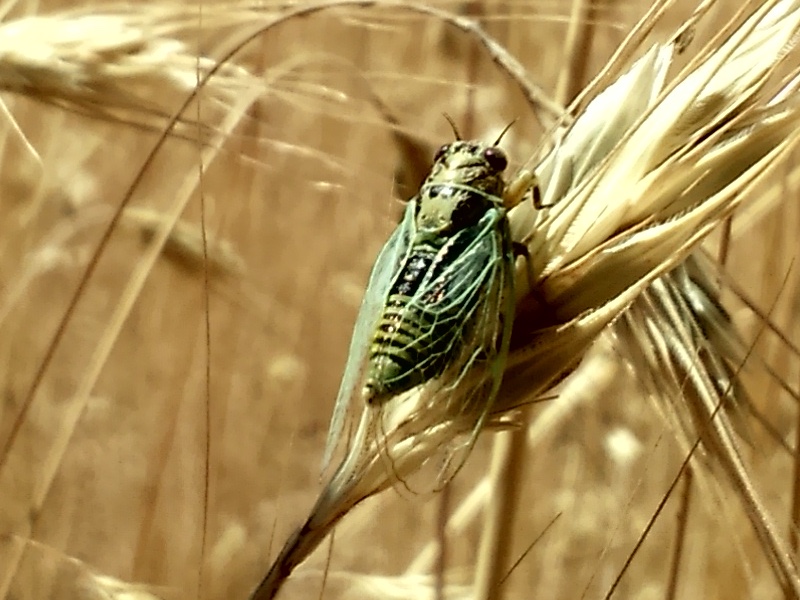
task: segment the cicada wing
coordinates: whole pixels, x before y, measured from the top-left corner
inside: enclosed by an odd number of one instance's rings
[[[467,459],[478,437],[493,409],[505,369],[509,348],[515,307],[513,288],[513,253],[509,253],[503,261],[506,266],[497,270],[485,301],[475,316],[475,336],[464,347],[461,355],[454,365],[458,370],[452,385],[440,392],[456,398],[457,407],[465,417],[464,426],[465,435],[442,450],[444,455],[440,463],[437,487],[442,488],[456,475]]]
[[[438,490],[445,486],[459,471],[468,457],[493,407],[501,384],[509,349],[515,309],[514,276],[514,258],[508,221],[504,215],[494,223],[491,232],[484,233],[464,256],[464,265],[453,265],[463,270],[465,286],[471,277],[480,282],[481,290],[472,312],[468,317],[470,322],[460,349],[447,376],[448,384],[440,389],[436,402],[451,402],[450,413],[461,415],[464,434],[443,448],[436,475]]]
[[[389,291],[406,254],[415,228],[414,217],[417,200],[413,198],[408,202],[403,218],[381,250],[373,266],[357,317],[349,349],[347,361],[331,419],[322,464],[323,473],[329,466],[335,450],[339,446],[350,409],[351,402],[359,400],[357,392],[360,385],[370,344]]]
[[[436,489],[451,479],[466,459],[489,412],[499,389],[509,346],[514,310],[514,263],[509,227],[503,209],[493,209],[473,228],[459,233],[451,242],[458,251],[450,260],[443,260],[437,268],[433,268],[411,300],[417,310],[423,310],[439,323],[429,329],[430,333],[418,340],[420,355],[430,357],[433,352],[447,352],[451,358],[444,372],[435,383],[437,389],[421,409],[429,412],[429,416],[438,414],[442,420],[456,419],[464,432],[447,447],[442,448],[441,463],[436,469]],[[437,336],[443,331],[451,332],[447,345],[443,346]]]
[[[458,250],[458,254],[439,268],[433,268],[412,301],[418,309],[430,314],[438,324],[432,330],[453,332],[450,343],[444,350],[451,355],[451,363],[447,371],[460,371],[471,364],[471,355],[483,362],[493,359],[502,345],[500,320],[505,318],[501,313],[507,312],[502,303],[504,299],[513,301],[513,259],[507,220],[502,209],[493,209],[473,228],[459,233],[451,242]],[[438,340],[430,338],[422,341],[434,349]]]

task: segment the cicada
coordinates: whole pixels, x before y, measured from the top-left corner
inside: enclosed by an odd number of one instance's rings
[[[456,131],[456,141],[443,145],[435,154],[433,164],[417,194],[407,203],[403,218],[381,250],[372,269],[353,334],[348,360],[333,414],[323,463],[327,465],[342,433],[346,413],[359,405],[362,410],[380,411],[391,402],[417,387],[436,384],[428,406],[442,408],[452,404],[457,383],[470,379],[471,394],[461,395],[452,412],[469,420],[466,427],[473,442],[497,395],[509,347],[515,305],[514,287],[515,247],[512,242],[507,213],[535,183],[532,175],[525,173],[509,185],[503,178],[509,160],[499,144],[503,134],[492,144],[462,140]]]

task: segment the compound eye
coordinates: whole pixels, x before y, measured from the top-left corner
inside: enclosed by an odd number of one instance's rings
[[[492,169],[496,171],[501,172],[505,170],[508,163],[507,158],[503,150],[498,147],[490,147],[485,150],[483,154],[484,158]]]
[[[445,144],[440,147],[436,152],[434,156],[434,162],[436,162],[440,160],[444,155],[446,153],[450,146],[449,144]]]

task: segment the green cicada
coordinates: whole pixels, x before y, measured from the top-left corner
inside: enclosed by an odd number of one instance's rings
[[[469,426],[475,437],[497,394],[509,347],[514,311],[514,276],[515,254],[506,213],[534,183],[531,175],[523,175],[509,185],[502,177],[509,160],[498,145],[502,134],[494,144],[459,139],[443,146],[435,153],[434,162],[417,195],[408,202],[402,220],[380,252],[372,270],[351,341],[349,357],[332,418],[324,462],[326,466],[342,432],[346,412],[353,401],[376,411],[405,392],[437,380],[443,382],[437,404],[447,402],[454,383],[469,375],[475,383],[469,411],[461,407],[458,412],[474,415]]]

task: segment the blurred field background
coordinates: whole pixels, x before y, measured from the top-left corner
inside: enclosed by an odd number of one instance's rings
[[[262,84],[252,104],[241,104],[250,91],[203,95],[186,113],[222,131],[224,119],[235,117],[210,165],[200,173],[200,156],[216,135],[187,123],[150,163],[78,303],[33,396],[29,394],[78,284],[104,232],[171,114],[185,97],[154,76],[137,82],[139,96],[122,110],[134,124],[97,117],[101,107],[89,103],[88,116],[39,100],[35,81],[1,96],[27,143],[5,115],[0,121],[0,386],[0,597],[11,600],[122,598],[245,598],[314,502],[325,435],[357,308],[372,260],[402,211],[397,173],[410,167],[396,136],[430,153],[453,136],[442,112],[451,116],[466,136],[488,138],[517,118],[503,145],[517,165],[538,150],[544,133],[523,96],[470,35],[436,19],[404,10],[368,7],[333,10],[291,20],[256,38],[235,60]],[[682,454],[669,427],[610,345],[598,348],[605,368],[575,385],[572,409],[553,423],[523,464],[510,555],[519,557],[558,516],[505,582],[506,598],[604,598],[679,469]],[[779,598],[784,596],[732,490],[708,490],[704,478],[684,477],[627,568],[615,598]],[[433,598],[433,578],[400,577],[411,569],[433,574],[436,563],[412,564],[487,472],[491,436],[485,436],[447,495],[424,497],[388,492],[359,506],[337,529],[323,598]],[[531,80],[565,103],[600,70],[650,3],[606,0],[431,2],[432,6],[475,19],[527,68]],[[797,338],[797,214],[794,166],[780,165],[733,226],[727,272],[792,340]],[[791,533],[797,407],[766,367],[795,389],[798,373],[797,358],[729,291],[722,296],[755,353],[744,379],[752,398],[788,450],[755,421],[748,422],[747,462],[786,539]],[[190,7],[198,32],[188,50],[217,57],[254,27],[216,22],[211,1]],[[470,584],[481,523],[474,517],[446,538],[445,581],[451,586]],[[318,598],[330,546],[324,545],[285,586],[281,598]],[[148,241],[187,192],[190,198],[178,228],[151,269],[144,261]],[[5,24],[28,15],[100,10],[93,3],[5,2]],[[694,3],[678,0],[650,37],[663,42],[692,11]],[[708,38],[740,5],[719,1],[697,31],[696,45]],[[25,53],[24,40],[4,24],[0,28],[0,70],[12,49]],[[207,235],[209,268],[202,269],[202,221]],[[157,14],[158,4],[144,1],[130,11]],[[140,289],[127,286],[141,269],[147,275]],[[466,588],[449,587],[447,597],[466,597]],[[394,133],[386,119],[388,110],[399,126]],[[718,239],[707,247],[716,256]]]

